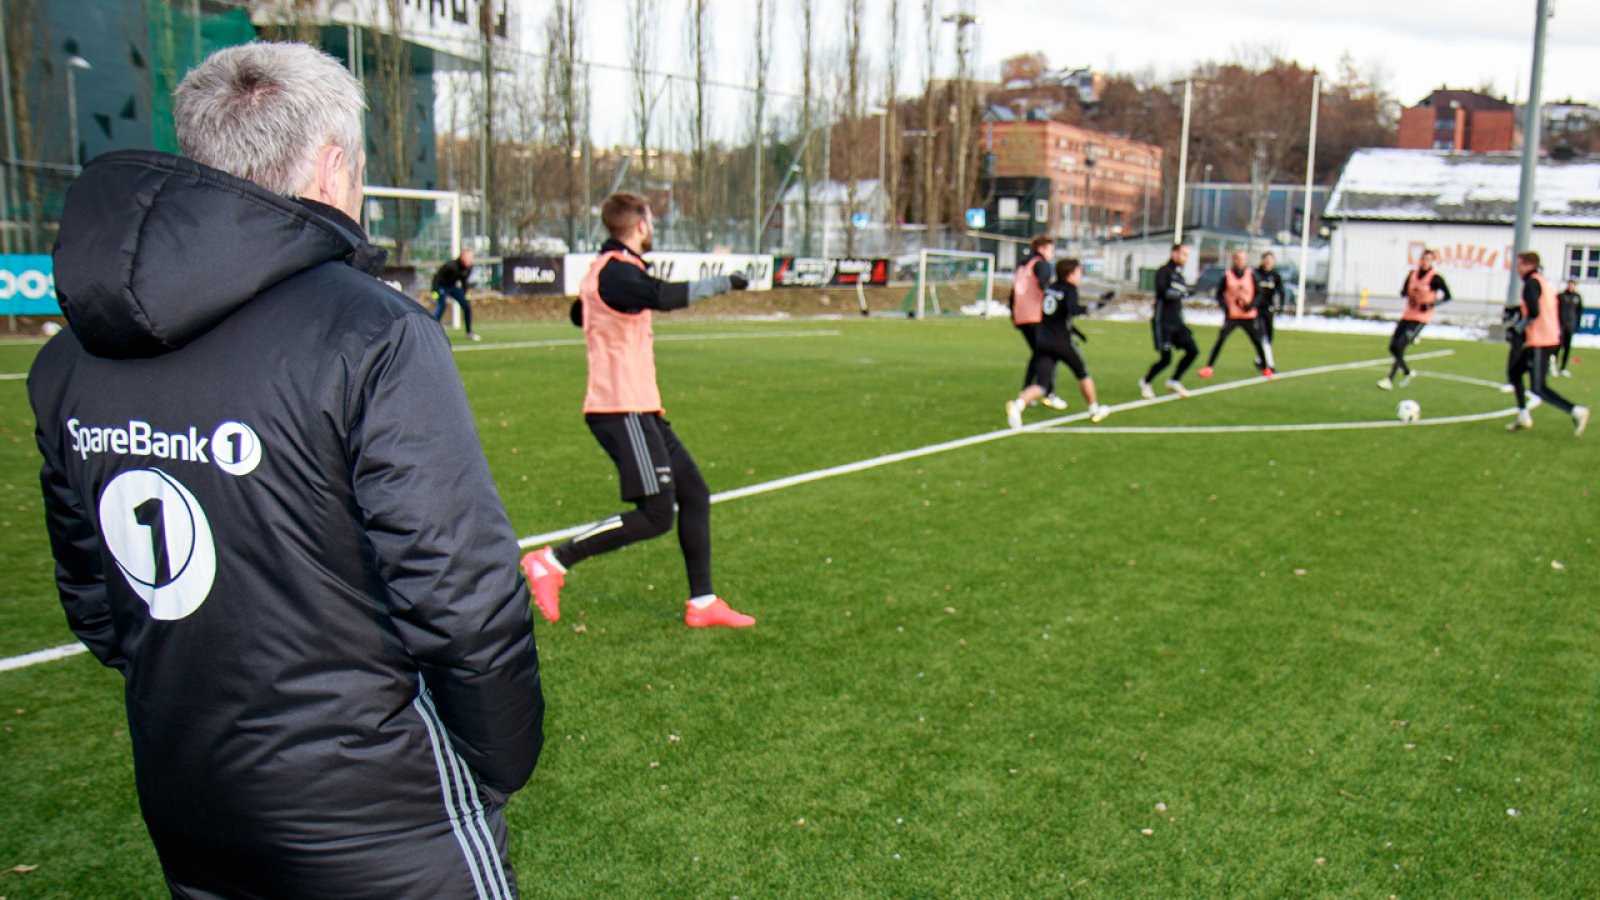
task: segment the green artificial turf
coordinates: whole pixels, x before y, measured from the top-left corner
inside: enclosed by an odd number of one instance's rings
[[[1503,420],[1374,430],[1211,434],[1023,434],[722,503],[714,509],[718,591],[760,623],[748,631],[688,631],[680,624],[686,583],[670,537],[587,562],[569,574],[561,623],[537,627],[548,703],[547,744],[535,778],[509,805],[513,857],[527,896],[1593,896],[1600,892],[1600,524],[1596,511],[1598,433],[1576,440],[1565,417],[1543,408],[1533,432],[1506,434]],[[717,492],[995,430],[1023,369],[1023,344],[1006,323],[973,321],[689,322],[662,321],[660,336],[731,335],[660,343],[658,355],[669,417]],[[117,676],[83,656],[0,675],[0,897],[160,896],[164,890],[134,799]],[[486,341],[457,356],[486,452],[520,535],[601,519],[618,509],[615,473],[582,422],[583,350],[570,345],[494,348],[491,343],[571,340],[570,326],[486,326]],[[1423,376],[1407,391],[1378,392],[1379,367],[1294,378],[1116,413],[1105,426],[1248,425],[1386,420],[1402,396],[1420,401],[1426,418],[1501,410],[1508,398],[1485,386]],[[71,641],[52,595],[23,387],[0,385],[0,574],[0,657]],[[1089,321],[1087,355],[1107,403],[1127,403],[1151,355],[1144,325]],[[1284,371],[1382,357],[1386,338],[1281,332],[1277,355]],[[1499,381],[1505,347],[1428,340],[1414,352],[1454,351],[1417,368]],[[1235,337],[1214,382],[1249,377],[1248,343]],[[1600,403],[1590,365],[1555,384],[1578,402]],[[34,348],[0,346],[0,370],[21,371]],[[1061,393],[1083,409],[1064,371]]]

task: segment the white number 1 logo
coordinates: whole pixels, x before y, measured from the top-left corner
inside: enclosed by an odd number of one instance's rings
[[[157,469],[138,469],[121,473],[105,487],[98,505],[102,536],[129,585],[149,605],[152,617],[159,620],[177,620],[192,614],[208,598],[216,573],[216,550],[209,522],[197,498],[173,477]]]

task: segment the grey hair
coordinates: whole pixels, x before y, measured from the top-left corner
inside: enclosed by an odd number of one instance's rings
[[[307,44],[257,42],[218,50],[186,75],[175,91],[174,117],[181,154],[201,163],[254,182],[275,193],[293,197],[302,191],[313,178],[317,154],[330,143],[345,150],[353,178],[359,173],[364,147],[365,94],[359,82],[334,58]]]

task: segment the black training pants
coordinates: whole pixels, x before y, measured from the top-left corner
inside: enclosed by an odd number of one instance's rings
[[[1406,375],[1410,375],[1411,371],[1404,358],[1407,349],[1417,338],[1424,326],[1423,322],[1408,320],[1403,320],[1398,323],[1390,341],[1388,349],[1395,360],[1391,367],[1389,378],[1393,379],[1397,372],[1403,371]]]
[[[1037,347],[1038,324],[1015,324],[1029,348],[1028,364],[1025,369],[1022,385],[1023,390],[1036,384],[1043,389],[1047,395],[1053,395],[1055,391],[1055,367],[1051,366],[1040,374],[1036,372],[1034,357]]]
[[[567,568],[585,559],[665,534],[672,528],[675,505],[679,540],[687,571],[691,598],[714,594],[711,571],[710,490],[695,462],[660,413],[586,414],[586,423],[618,468],[622,499],[635,503],[637,508],[608,519],[553,550],[557,561]]]
[[[1521,347],[1514,345],[1508,361],[1507,379],[1514,386],[1518,409],[1527,409],[1526,392],[1530,390],[1546,402],[1570,415],[1575,405],[1549,387],[1547,383],[1549,365],[1556,353],[1557,347]],[[1528,375],[1529,385],[1524,387],[1523,375]]]
[[[1208,357],[1207,366],[1213,366],[1227,337],[1235,330],[1243,330],[1252,343],[1260,367],[1269,368],[1274,367],[1270,343],[1263,340],[1259,319],[1241,319],[1227,318]]]

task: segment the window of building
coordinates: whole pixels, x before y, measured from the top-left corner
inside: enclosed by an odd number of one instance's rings
[[[1573,280],[1588,281],[1600,281],[1600,246],[1589,246],[1569,245],[1567,249],[1567,270],[1566,277]]]

